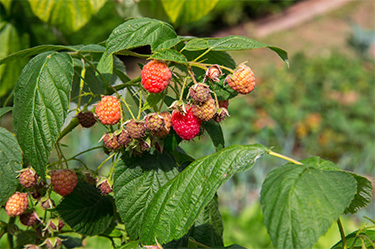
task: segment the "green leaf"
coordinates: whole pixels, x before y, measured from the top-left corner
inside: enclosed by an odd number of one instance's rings
[[[71,194],[70,194],[63,199],[60,204],[56,206],[56,210],[65,223],[67,223],[74,231],[83,235],[87,235],[91,236],[103,233],[111,224],[114,215],[113,210],[114,210],[112,197],[108,196],[103,196],[96,187],[88,184],[79,182]]]
[[[13,122],[16,136],[23,151],[25,156],[29,161],[40,177],[45,180],[45,172],[47,161],[63,125],[69,108],[71,86],[73,78],[73,64],[71,56],[67,53],[47,52],[39,55],[30,60],[23,70],[16,84],[14,96]]]
[[[101,73],[106,80],[107,81],[109,81],[111,79],[113,72],[113,59],[114,61],[113,55],[110,55],[106,52],[105,52],[100,59],[97,66],[97,70]]]
[[[168,40],[178,37],[171,25],[165,22],[153,19],[147,18],[134,18],[136,19],[131,19],[125,22],[114,29],[108,39],[106,44],[107,50],[108,55],[124,50],[132,49],[137,47],[150,45],[153,52],[160,44],[162,44]]]
[[[357,211],[366,206],[370,204],[372,200],[372,191],[373,189],[371,181],[364,177],[353,173],[349,172],[355,179],[357,183],[357,192],[354,197],[354,198],[350,204],[345,211],[345,214],[351,213],[352,214],[356,213]]]
[[[168,49],[175,46],[181,42],[192,39],[191,38],[191,37],[178,36],[178,37],[167,40],[160,44],[155,48],[155,52],[156,51],[164,49]]]
[[[10,54],[15,52],[28,46],[29,37],[25,34],[23,34],[17,30],[17,29],[13,24],[9,22],[4,21],[0,23],[0,39],[1,43],[0,50],[0,57],[2,61]],[[0,99],[4,97],[10,93],[14,86],[21,71],[23,67],[28,61],[24,59],[19,59],[18,61],[14,61],[3,65],[0,62],[0,80],[1,84],[0,93]]]
[[[160,189],[145,211],[145,216],[143,220],[141,235],[140,239],[143,244],[149,244],[155,241],[155,237],[161,244],[180,238],[187,233],[198,217],[214,196],[218,188],[232,176],[238,172],[249,170],[254,164],[257,159],[265,153],[267,149],[261,145],[233,145],[213,154],[202,158],[195,161],[185,168],[181,173],[166,184]]]
[[[99,11],[106,1],[107,0],[74,0],[66,1],[44,0],[29,0],[29,3],[34,14],[40,19],[45,22],[57,27],[62,30],[66,32],[73,32],[77,31],[83,27],[91,18],[94,15]]]
[[[193,39],[187,42],[183,50],[194,51],[202,50],[219,51],[227,51],[246,50],[258,48],[264,48],[266,47],[277,53],[285,62],[289,65],[287,52],[280,48],[260,42],[243,36],[228,36],[221,38],[201,38]]]
[[[218,198],[217,193],[212,200],[208,204],[203,211],[199,216],[194,225],[193,229],[189,232],[189,236],[194,238],[197,241],[205,245],[216,248],[224,246],[223,239],[223,224],[221,216],[219,211]]]
[[[0,0],[0,3],[4,6],[5,10],[9,13],[7,14],[10,14],[11,8],[11,6],[12,0]]]
[[[161,0],[165,11],[171,20],[174,25],[177,26],[188,23],[196,21],[200,19],[204,16],[208,14],[217,4],[218,0]]]
[[[11,195],[16,191],[17,186],[19,182],[17,178],[17,171],[21,170],[23,161],[22,158],[22,153],[16,139],[13,134],[8,131],[4,128],[0,127],[0,189],[0,206],[3,206]]]
[[[178,63],[187,64],[187,58],[182,54],[181,53],[171,49],[161,49],[163,50],[155,51],[155,53],[149,58],[153,59],[166,61],[170,61]]]
[[[203,125],[205,129],[208,133],[214,145],[216,151],[218,151],[224,148],[225,146],[225,142],[222,130],[220,124],[212,120],[211,121],[203,123]]]
[[[4,108],[0,108],[0,118],[6,114],[7,113],[11,111],[12,111],[13,107],[2,107]]]
[[[102,46],[97,44],[88,44],[90,45],[86,45],[79,48],[79,52],[83,53],[87,52],[92,53],[104,53],[105,51],[105,47]]]
[[[116,165],[116,169],[114,175],[114,189],[116,204],[121,218],[125,224],[127,232],[131,239],[137,239],[143,229],[143,224],[146,222],[145,219],[146,210],[154,196],[160,188],[178,174],[178,170],[177,165],[173,157],[165,153],[161,154],[155,152],[155,154],[145,154],[141,157],[129,157],[125,154]]]
[[[361,229],[351,233],[345,237],[346,239],[347,247],[344,248],[358,249],[369,248],[374,248],[375,242],[375,230],[365,230]],[[334,245],[331,249],[344,249],[343,245],[342,244],[342,240],[339,241],[339,242]]]
[[[22,58],[31,56],[50,51],[65,51],[65,50],[69,51],[73,51],[77,52],[80,47],[81,46],[73,46],[53,45],[39,45],[41,46],[37,46],[30,48],[26,49],[15,52],[1,59],[0,60],[0,64],[2,64],[10,62],[14,60],[18,60]]]
[[[279,167],[271,171],[267,176],[263,184],[261,192],[261,201],[262,209],[265,219],[265,223],[272,242],[275,248],[299,248],[303,249],[310,248],[316,243],[320,236],[325,234],[333,222],[341,215],[352,200],[356,192],[356,182],[353,176],[347,172],[336,170],[327,170],[327,164],[331,169],[330,162],[315,157],[307,159],[301,161],[304,165],[297,165],[290,163]]]
[[[128,243],[120,247],[119,249],[129,249],[142,248],[139,245],[139,241],[137,240],[135,241],[131,241]]]
[[[225,82],[225,78],[223,78],[219,81],[221,82],[214,82],[214,85],[213,89],[217,96],[218,100],[218,101],[227,100],[235,97],[239,94],[236,91],[229,87],[229,85]]]
[[[142,108],[141,111],[144,111],[152,108],[156,109],[157,108],[157,104],[161,101],[163,97],[163,93],[160,93],[156,94],[151,94],[149,95],[144,103]]]

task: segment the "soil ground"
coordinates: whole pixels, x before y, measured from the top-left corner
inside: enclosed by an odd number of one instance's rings
[[[337,6],[332,6],[331,0],[309,0],[301,2],[302,6],[295,6],[293,11],[288,10],[276,16],[243,24],[233,28],[219,32],[214,36],[219,37],[230,35],[242,35],[273,45],[280,47],[288,51],[289,58],[293,57],[296,53],[302,52],[309,56],[327,56],[333,51],[339,51],[347,54],[350,56],[356,56],[355,52],[348,46],[348,40],[352,33],[352,24],[355,23],[366,29],[375,30],[375,1],[371,0],[333,0]],[[255,73],[259,72],[260,76],[266,67],[273,63],[277,66],[284,66],[284,64],[275,53],[261,49],[249,51],[230,52],[238,64],[243,61],[249,61],[249,64]],[[322,5],[315,11],[315,15],[310,14],[312,13],[317,4]],[[309,17],[303,18],[304,14]],[[327,5],[324,12],[324,5]]]

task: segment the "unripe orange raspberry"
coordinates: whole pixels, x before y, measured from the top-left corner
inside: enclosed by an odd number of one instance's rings
[[[22,185],[27,188],[28,188],[32,187],[36,185],[38,179],[38,175],[35,172],[35,171],[30,168],[29,168],[22,170],[20,173],[19,179],[21,184]]]
[[[97,105],[95,110],[96,114],[103,125],[113,125],[119,122],[121,118],[121,114],[120,103],[118,99],[116,97],[112,96],[103,96],[101,100]]]
[[[159,93],[163,91],[168,85],[171,79],[172,75],[172,74],[168,67],[166,63],[157,60],[153,60],[149,62],[142,68],[141,74],[141,78],[142,78],[141,82],[144,87],[148,92],[153,93]]]
[[[9,198],[5,206],[5,208],[7,215],[12,217],[17,216],[18,216],[24,213],[28,207],[29,202],[28,200],[27,193],[24,193],[16,192]]]
[[[226,78],[226,81],[231,88],[239,93],[244,94],[250,93],[254,88],[255,86],[255,79],[254,74],[250,68],[251,67],[249,67],[243,63],[239,65],[238,69],[234,72],[232,76],[228,75]]]
[[[211,98],[207,100],[207,101],[200,105],[192,105],[192,110],[193,114],[201,120],[204,121],[208,121],[213,117],[216,112],[216,107],[215,100]]]
[[[75,172],[72,170],[65,169],[61,170],[53,170],[51,173],[51,183],[54,191],[59,194],[63,196],[65,196],[71,193],[74,189],[77,184],[77,176]]]
[[[172,125],[171,114],[169,112],[165,111],[163,113],[162,111],[159,115],[163,117],[164,122],[164,126],[163,127],[160,131],[156,132],[152,132],[152,135],[156,137],[164,137],[168,135],[170,131],[170,129]]]

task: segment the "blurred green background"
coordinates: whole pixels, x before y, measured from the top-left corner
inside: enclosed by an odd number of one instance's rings
[[[307,7],[298,9],[301,15],[307,15],[310,10],[308,4],[315,1],[270,0],[251,1],[221,0],[198,20],[193,21],[178,19],[173,21],[162,7],[160,1],[140,0],[97,1],[99,6],[78,26],[53,25],[52,18],[46,21],[39,20],[29,1],[18,1],[0,0],[0,25],[1,57],[22,49],[42,44],[64,44],[68,45],[97,43],[105,40],[113,29],[127,17],[147,16],[173,22],[178,34],[183,35],[206,36],[244,35],[282,48],[288,51],[290,59],[289,69],[273,53],[264,49],[231,53],[237,64],[247,60],[257,79],[257,86],[250,95],[238,97],[229,102],[230,116],[222,124],[227,145],[261,143],[277,152],[299,159],[316,155],[334,162],[341,168],[361,174],[374,181],[375,171],[375,78],[374,72],[375,48],[375,1],[349,1],[334,9],[304,21],[295,21],[293,26],[277,29],[277,25],[288,17],[289,9],[305,3]],[[261,184],[270,170],[286,162],[267,156],[260,159],[252,170],[235,176],[219,190],[219,201],[224,222],[224,241],[227,246],[234,243],[249,248],[272,248],[264,224],[259,202]],[[70,148],[65,151],[67,158],[76,153],[97,145],[104,131],[103,127],[98,125],[91,129],[78,128],[63,140]],[[27,59],[0,66],[1,85],[0,92],[0,105],[5,104],[23,66],[27,63]],[[189,154],[196,158],[213,153],[214,149],[206,134],[192,142],[184,142],[181,146]],[[375,208],[373,203],[354,216],[342,217],[347,234],[367,223],[363,216],[375,219]],[[314,248],[328,248],[338,241],[340,236],[336,224],[327,233]],[[101,150],[95,150],[80,158],[91,168],[96,168],[106,156]],[[135,61],[126,62],[128,74],[133,77],[140,73]],[[12,131],[10,114],[0,119],[0,125]],[[259,31],[267,28],[272,31],[265,34]],[[88,245],[96,243],[89,240]]]

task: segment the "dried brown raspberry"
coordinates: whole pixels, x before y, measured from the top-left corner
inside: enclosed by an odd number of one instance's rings
[[[164,126],[165,125],[164,120],[162,116],[156,113],[150,113],[152,114],[148,114],[145,118],[145,126],[149,131],[154,132],[158,132],[162,130]]]
[[[104,180],[99,186],[100,190],[103,195],[107,195],[113,191],[108,182],[108,180]]]
[[[23,225],[31,227],[32,226],[39,220],[38,215],[33,211],[31,212],[25,213],[21,215],[20,216],[20,221]]]
[[[123,129],[117,137],[117,139],[118,143],[122,146],[126,146],[125,147],[131,142],[131,138],[127,130]]]
[[[205,84],[201,83],[200,83],[193,85],[189,90],[189,96],[197,103],[201,103],[205,102],[211,97],[209,88],[210,87]]]
[[[219,108],[215,114],[212,119],[217,122],[220,122],[224,120],[225,118],[225,117],[229,116],[229,114],[226,108],[222,107],[224,108]]]
[[[89,111],[87,112],[79,112],[77,116],[77,118],[82,127],[88,128],[93,126],[96,122],[97,121],[93,112]]]

